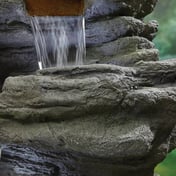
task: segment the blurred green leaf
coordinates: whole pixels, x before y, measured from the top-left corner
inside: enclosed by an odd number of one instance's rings
[[[176,176],[176,150],[173,151],[169,154],[168,155],[164,161],[158,165],[155,169],[155,173],[157,173],[161,176]]]
[[[157,36],[154,40],[155,46],[159,49],[160,53],[161,60],[165,59],[176,58],[176,0],[168,0],[170,1],[163,0],[159,0],[157,5],[153,13],[148,16],[145,20],[147,21],[152,20],[157,20],[159,23],[159,31]],[[166,159],[155,168],[155,173],[159,174],[161,176],[176,176],[176,150],[173,150],[166,158]]]
[[[157,20],[159,23],[159,31],[157,36],[154,41],[154,42],[156,46],[159,50],[161,59],[163,59],[174,58],[176,55],[176,21],[175,17],[176,15],[176,1],[174,0],[170,0],[168,1],[164,0],[160,0],[157,5],[153,13],[149,15],[146,19],[146,21],[151,20]]]

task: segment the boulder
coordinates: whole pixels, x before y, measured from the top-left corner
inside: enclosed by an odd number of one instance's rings
[[[20,168],[28,168],[23,169],[23,173],[32,172],[50,175],[55,172],[54,168],[62,174],[65,170],[66,175],[73,175],[74,170],[75,176],[83,173],[85,176],[121,176],[134,175],[152,176],[153,170],[156,164],[160,162],[171,148],[170,141],[174,138],[173,132],[176,122],[176,98],[175,77],[176,61],[139,62],[135,67],[123,67],[103,64],[72,67],[58,69],[52,68],[40,71],[36,75],[12,77],[6,79],[0,98],[0,139],[3,144],[9,144],[2,149],[3,157],[6,162],[22,162],[26,156],[11,157],[12,153],[16,156],[24,149],[31,158],[23,164],[19,164],[19,168],[15,172],[20,174]],[[37,163],[33,164],[35,169],[27,167],[34,159],[33,158],[35,152],[37,156]],[[47,161],[40,159],[46,154],[50,164],[53,160],[53,165],[43,164]],[[47,173],[37,168],[37,165],[43,165],[43,167],[48,169]],[[70,165],[67,161],[73,162],[72,170],[68,169]],[[59,156],[65,161],[65,158],[69,159],[65,162],[60,161]],[[14,147],[13,144],[19,144]],[[159,75],[161,79],[157,79]]]

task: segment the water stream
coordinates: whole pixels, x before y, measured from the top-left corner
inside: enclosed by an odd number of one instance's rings
[[[31,17],[31,21],[34,37],[36,50],[38,59],[39,67],[41,69],[49,67],[63,67],[69,65],[82,65],[84,61],[86,53],[85,30],[85,19],[83,16],[67,17],[42,17],[34,16],[36,17]]]

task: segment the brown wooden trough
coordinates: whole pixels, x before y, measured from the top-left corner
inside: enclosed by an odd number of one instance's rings
[[[82,15],[84,12],[84,0],[24,0],[26,5],[26,8],[30,16],[75,16]]]

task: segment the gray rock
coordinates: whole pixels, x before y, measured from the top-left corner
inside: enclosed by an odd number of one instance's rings
[[[171,84],[175,83],[176,79],[175,67],[176,63],[176,59],[172,59],[163,61],[155,62],[151,61],[149,62],[145,62],[141,61],[137,63],[136,64],[137,70],[136,74],[140,77],[145,78],[152,80],[152,84],[158,84],[163,85],[161,84],[166,84],[166,86],[168,86],[167,84]]]
[[[19,73],[27,73],[35,71],[38,67],[37,62],[34,46],[33,37],[30,27],[29,18],[26,13],[24,5],[23,0],[1,0],[0,3],[0,38],[0,87],[1,87],[5,78],[10,75],[14,73],[16,74]]]
[[[9,25],[4,24],[2,29],[0,31],[0,49],[2,50],[4,48],[21,48],[30,47],[34,45],[33,38],[33,36],[30,30],[22,25],[19,24],[15,25],[7,24]]]
[[[93,173],[88,174],[88,176],[102,175],[101,168],[89,164],[94,162],[101,163],[99,159],[107,164],[99,165],[106,168],[104,171],[104,176],[124,176],[130,173],[135,176],[144,175],[152,175],[153,167],[164,158],[168,150],[172,147],[169,143],[171,140],[170,136],[176,123],[175,115],[176,113],[176,94],[175,81],[171,82],[169,81],[176,76],[173,71],[176,67],[176,60],[168,62],[140,62],[137,67],[132,68],[109,65],[91,65],[76,67],[68,67],[61,69],[48,69],[40,71],[36,75],[13,77],[9,77],[4,84],[3,91],[0,95],[0,140],[4,143],[13,143],[31,146],[35,148],[47,150],[68,152],[72,154],[78,153],[78,160],[83,157],[90,161],[87,167],[93,169]],[[161,73],[166,74],[162,81],[156,80],[156,77]],[[116,168],[112,174],[109,171],[113,169],[112,163]],[[88,173],[84,169],[79,173]],[[153,76],[148,77],[146,73]],[[141,171],[146,171],[143,175]]]
[[[104,18],[116,16],[132,16],[138,18],[142,18],[152,12],[156,4],[157,0],[150,0],[146,1],[142,0],[135,1],[137,0],[92,0],[91,5],[93,2],[93,4],[86,12],[86,18],[89,20],[95,20],[98,18]]]
[[[118,65],[129,66],[131,66],[140,61],[155,61],[159,59],[158,56],[158,51],[155,49],[154,44],[145,38],[141,37],[133,36],[135,37],[124,37],[114,41],[107,43],[103,44],[100,46],[87,48],[87,62],[90,63],[110,63]]]
[[[98,63],[105,63],[118,65],[125,66],[132,66],[136,63],[140,61],[157,61],[159,59],[158,50],[156,49],[140,49],[142,50],[138,50],[134,52],[128,53],[125,55],[120,55],[120,54],[115,56],[108,60],[107,59],[103,60],[102,60]]]
[[[0,3],[0,8],[1,6],[0,12],[0,16],[1,16],[0,20],[2,24],[15,24],[15,21],[17,25],[19,21],[21,25],[22,24],[24,24],[25,25],[26,23],[29,24],[29,19],[26,12],[24,4],[24,1],[22,0],[1,0]]]
[[[4,164],[1,160],[0,165],[0,176],[17,176],[17,175],[14,171],[12,167],[13,166],[8,165],[10,164]]]
[[[31,175],[40,176],[56,176],[60,175],[75,176],[81,175],[88,176],[113,176],[122,175],[125,171],[125,167],[121,164],[110,163],[109,161],[104,161],[104,160],[86,156],[82,156],[78,153],[72,152],[73,153],[65,152],[61,151],[56,153],[52,151],[50,152],[37,150],[37,149],[30,148],[26,146],[10,145],[6,145],[3,150],[2,154],[2,160],[7,162],[21,172],[16,175],[25,176]],[[139,170],[136,171],[134,167],[130,166],[127,166],[126,175],[128,175],[129,167],[131,175],[138,172],[138,174],[144,175],[143,173],[144,169],[139,172]],[[149,171],[145,168],[145,176],[149,175]]]
[[[14,72],[15,73],[20,73],[31,72],[35,71],[38,67],[37,64],[37,60],[35,50],[33,47],[23,47],[21,48],[13,48],[15,49],[8,48],[1,50],[0,51],[0,67],[1,72],[11,74]]]
[[[109,20],[93,22],[87,24],[86,27],[86,39],[87,46],[98,45],[102,45],[100,44],[110,42],[122,37],[131,36],[140,36],[145,37],[149,39],[151,39],[151,36],[157,32],[157,28],[155,23],[152,23],[146,24],[139,20],[132,17],[118,17]]]

